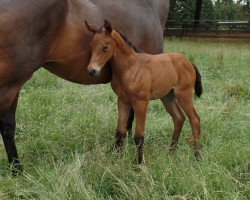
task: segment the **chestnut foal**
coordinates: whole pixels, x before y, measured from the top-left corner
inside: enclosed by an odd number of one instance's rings
[[[110,62],[112,70],[112,80],[111,82],[112,88],[118,97],[118,121],[116,139],[116,147],[121,147],[126,134],[127,122],[129,115],[130,107],[134,109],[136,119],[135,142],[138,149],[138,162],[143,163],[143,150],[144,134],[146,115],[149,100],[157,99],[161,100],[167,112],[171,115],[174,125],[173,138],[170,150],[175,150],[177,143],[185,118],[184,112],[189,119],[192,130],[192,135],[194,143],[195,157],[198,161],[200,145],[199,143],[200,133],[200,119],[194,108],[192,101],[193,93],[194,88],[197,96],[201,96],[202,92],[201,78],[197,68],[185,57],[178,53],[164,53],[156,55],[151,55],[143,53],[136,53],[129,43],[124,40],[124,36],[121,36],[118,32],[114,30],[109,22],[106,20],[104,26],[98,29],[86,22],[85,24],[89,31],[95,33],[90,44],[92,52],[92,57],[87,69],[89,73],[92,77],[98,77],[100,72],[107,62]]]

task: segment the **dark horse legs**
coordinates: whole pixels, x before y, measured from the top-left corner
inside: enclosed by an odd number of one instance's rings
[[[16,128],[15,116],[16,108],[18,100],[18,93],[17,95],[9,110],[3,115],[0,118],[0,129],[3,141],[6,151],[9,163],[11,165],[13,172],[13,174],[15,174],[19,171],[22,171],[22,167],[18,158],[15,142],[14,138],[15,134],[15,126]]]
[[[134,111],[131,107],[128,120],[127,125],[128,136],[131,137],[132,135],[132,129],[134,118]]]

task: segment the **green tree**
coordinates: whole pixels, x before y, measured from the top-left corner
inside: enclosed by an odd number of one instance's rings
[[[170,0],[170,5],[169,18],[167,19],[172,20],[176,20],[182,22],[187,21],[185,22],[189,22],[193,21],[195,9],[195,1],[193,0]]]
[[[204,0],[202,5],[201,20],[215,20],[215,14],[214,5],[212,1],[213,0]]]
[[[235,4],[233,0],[217,0],[214,5],[215,13],[215,18],[218,20],[235,20],[236,18],[236,8]]]
[[[198,28],[201,18],[201,13],[202,7],[203,3],[202,5],[202,0],[196,0],[196,3],[194,17],[194,21],[193,28],[196,29]]]
[[[250,1],[248,0],[238,0],[236,6],[237,7],[236,10],[236,18],[242,20],[246,20],[250,21]]]
[[[239,1],[231,0],[203,0],[202,3],[201,17],[200,18],[202,21],[207,20],[249,20],[250,22],[250,0],[237,0]],[[169,20],[175,20],[182,24],[185,22],[191,23],[194,20],[196,5],[197,0],[170,0],[170,3]]]

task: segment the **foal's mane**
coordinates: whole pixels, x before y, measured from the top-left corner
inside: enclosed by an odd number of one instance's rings
[[[128,46],[132,48],[136,53],[142,53],[142,51],[140,50],[131,43],[127,38],[127,37],[120,33],[119,31],[115,30],[122,38]]]
[[[132,48],[136,53],[142,53],[142,51],[133,45],[127,38],[127,37],[120,32],[115,29],[114,29],[122,38],[128,46]],[[104,28],[104,25],[96,29],[95,30],[96,33],[101,33],[102,31],[103,26]]]

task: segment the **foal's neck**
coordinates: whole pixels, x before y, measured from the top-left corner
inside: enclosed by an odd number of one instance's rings
[[[134,62],[137,57],[137,54],[132,47],[129,46],[120,35],[119,33],[114,30],[113,30],[112,34],[112,38],[114,39],[116,47],[115,46],[115,50],[112,61],[112,68],[113,72],[117,73],[122,73],[130,69],[132,66]]]

